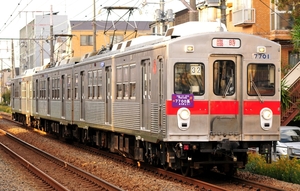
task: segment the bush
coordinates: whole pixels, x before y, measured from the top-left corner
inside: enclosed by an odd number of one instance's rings
[[[4,105],[0,105],[0,112],[12,113],[11,112],[11,107],[9,106]]]
[[[2,100],[3,98],[2,104],[4,104],[6,105],[10,104],[11,93],[10,90],[2,94]]]
[[[291,159],[287,157],[282,157],[276,161],[275,161],[270,164],[266,163],[266,162],[264,157],[256,153],[249,153],[248,157],[249,157],[248,163],[245,168],[245,170],[250,172],[253,173],[263,175],[280,180],[286,181],[291,183],[300,184],[300,160],[295,158]]]

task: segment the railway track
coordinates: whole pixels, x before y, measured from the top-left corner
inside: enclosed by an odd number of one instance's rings
[[[285,191],[285,190],[271,186],[252,181],[244,179],[237,177],[229,177],[223,174],[218,173],[213,171],[209,173],[210,175],[205,174],[205,178],[202,176],[196,176],[191,178],[183,176],[180,174],[159,168],[159,167],[150,166],[146,164],[139,162],[134,161],[134,160],[113,154],[101,151],[101,150],[83,145],[79,144],[75,144],[77,148],[81,148],[86,151],[110,158],[119,162],[125,163],[128,165],[139,168],[142,170],[153,173],[156,176],[162,177],[165,179],[172,180],[178,182],[182,182],[188,185],[194,186],[196,190],[207,191],[222,191],[229,190],[226,185],[230,184],[236,186],[238,190],[269,191]]]
[[[50,188],[54,190],[109,190],[109,191],[113,190],[117,191],[124,190],[112,184],[78,168],[47,153],[29,144],[8,133],[1,131],[1,133],[7,136],[1,136],[1,147],[11,154],[14,158],[18,160],[25,166],[34,174],[39,178],[43,180],[45,187]]]
[[[229,184],[234,185],[238,188],[235,190],[257,190],[264,191],[262,190],[276,191],[283,190],[281,189],[270,186],[261,184],[257,182],[250,181],[245,179],[241,179],[237,177],[233,177],[229,179],[229,178],[221,175],[217,178],[219,175],[212,175],[211,181],[207,181],[206,179],[202,181],[201,178],[197,177],[189,178],[173,172],[168,171],[141,163],[137,163],[137,162],[128,158],[124,158],[123,156],[120,156],[106,152],[100,150],[95,148],[80,144],[75,143],[76,148],[80,148],[81,150],[88,151],[94,154],[101,155],[102,157],[106,157],[119,163],[126,164],[134,168],[138,168],[145,171],[152,173],[153,175],[167,180],[171,180],[175,182],[181,182],[185,184],[190,185],[196,190],[204,190],[202,191],[209,190],[232,190],[225,185]],[[10,116],[2,117],[10,120]],[[221,181],[215,181],[215,179],[223,180]]]

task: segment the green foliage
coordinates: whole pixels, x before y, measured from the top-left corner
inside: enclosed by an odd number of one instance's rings
[[[286,81],[285,80],[281,80],[281,110],[284,111],[288,108],[291,103],[292,103],[291,98],[289,94],[288,88],[290,88],[286,85]]]
[[[245,170],[249,172],[266,176],[280,180],[297,184],[300,184],[300,160],[295,158],[291,159],[287,157],[282,157],[276,161],[271,163],[272,164],[266,163],[266,162],[264,157],[256,153],[249,153],[249,158],[248,163],[245,168]]]
[[[10,90],[2,94],[3,104],[9,104],[10,102],[11,94]]]
[[[0,105],[0,112],[12,113],[11,112],[11,107],[9,106],[4,105]]]
[[[300,17],[295,19],[295,23],[292,30],[291,29],[292,40],[294,47],[294,49],[299,51],[300,47]]]
[[[297,51],[299,51],[300,47],[300,5],[299,0],[273,0],[271,2],[276,4],[274,5],[278,6],[279,11],[280,10],[284,10],[288,11],[288,7],[291,6],[293,6],[292,15],[294,23],[293,29],[291,30],[292,40],[292,41],[294,45],[294,49]]]

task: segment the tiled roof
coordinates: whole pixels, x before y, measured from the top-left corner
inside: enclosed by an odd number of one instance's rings
[[[130,21],[129,22],[121,21],[115,22],[114,26],[112,22],[113,21],[96,21],[96,30],[100,30],[104,31],[105,29],[108,30],[115,30],[113,29],[120,30],[134,30],[136,26],[137,31],[142,30],[150,30],[149,24],[153,22],[154,21],[134,21],[136,22]],[[81,30],[93,30],[93,21],[70,21],[71,25],[72,31]]]

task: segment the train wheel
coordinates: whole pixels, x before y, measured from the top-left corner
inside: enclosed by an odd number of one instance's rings
[[[189,176],[190,170],[189,162],[186,160],[181,160],[181,172],[183,176]]]
[[[236,167],[233,165],[229,165],[229,168],[226,169],[225,174],[230,177],[233,176],[234,176],[234,175],[237,171],[237,167]]]

